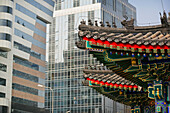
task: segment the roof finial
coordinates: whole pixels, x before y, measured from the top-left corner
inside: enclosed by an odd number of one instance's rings
[[[126,19],[124,20],[128,20],[128,17],[125,15],[122,16]]]
[[[124,20],[120,23],[127,29],[134,29],[134,19],[132,18],[131,20],[127,21],[128,20]],[[126,19],[127,19],[127,18],[126,17]]]
[[[91,20],[89,18],[88,23],[88,25],[93,26],[93,24]]]
[[[104,27],[104,25],[102,21],[100,23],[101,25],[99,26]]]
[[[79,23],[83,24],[87,24],[86,23],[83,18],[82,21]]]
[[[112,24],[112,25],[114,28],[118,28],[117,27],[115,23],[114,21]]]
[[[97,20],[95,20],[95,21],[95,26],[99,27],[98,26]]]
[[[160,16],[161,22],[163,27],[168,27],[169,26],[166,13],[164,9],[163,16],[162,16],[160,12]]]
[[[107,27],[111,27],[111,26],[107,20],[106,25],[107,23]]]

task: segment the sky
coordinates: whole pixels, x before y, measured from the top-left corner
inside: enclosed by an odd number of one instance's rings
[[[167,14],[167,18],[168,16],[168,12],[170,12],[170,0],[129,0],[129,4],[130,3],[134,6],[136,7],[137,17],[137,25],[142,26],[152,25],[156,25],[160,24],[160,16],[159,12],[163,13],[163,9],[165,9],[165,10]],[[164,8],[162,8],[162,3],[163,1],[163,6]]]

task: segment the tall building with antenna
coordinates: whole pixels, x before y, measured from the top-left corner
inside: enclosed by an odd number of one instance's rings
[[[100,64],[96,59],[94,59],[92,55],[89,55],[87,51],[81,50],[76,48],[75,43],[78,39],[78,25],[83,18],[87,23],[90,18],[93,24],[96,19],[98,22],[98,26],[100,21],[103,21],[103,23],[109,22],[113,27],[112,23],[115,22],[117,27],[122,27],[121,22],[126,17],[129,19],[134,18],[136,23],[136,9],[132,5],[128,3],[128,0],[56,0],[54,16],[53,22],[50,26],[49,35],[49,39],[48,68],[47,73],[48,77],[46,79],[46,86],[53,88],[53,95],[49,88],[46,91],[45,108],[49,109],[55,113],[115,113],[119,112],[124,113],[128,113],[128,106],[123,105],[110,100],[110,99],[99,94],[93,89],[82,85],[82,79],[83,70],[86,65],[95,64],[97,65]]]

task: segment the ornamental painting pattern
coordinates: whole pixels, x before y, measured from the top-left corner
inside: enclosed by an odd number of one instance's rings
[[[75,43],[80,49],[84,49],[86,50],[100,61],[101,65],[91,65],[87,66],[84,70],[84,76],[85,80],[83,82],[84,85],[91,87],[97,90],[97,91],[114,100],[130,106],[131,106],[131,113],[153,113],[151,112],[159,113],[165,113],[170,112],[170,48],[170,16],[168,19],[165,12],[161,18],[161,25],[149,26],[134,26],[133,23],[134,19],[121,21],[124,28],[116,28],[107,22],[106,28],[102,22],[100,28],[95,20],[95,24],[98,26],[94,26],[89,19],[87,26],[85,21],[83,20],[79,26],[79,41]]]

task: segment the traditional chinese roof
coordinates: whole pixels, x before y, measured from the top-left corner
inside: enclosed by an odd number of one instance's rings
[[[94,54],[92,55],[106,67],[87,66],[84,72],[84,76],[85,80],[82,84],[95,88],[96,90],[112,99],[123,103],[132,106],[135,104],[139,105],[143,98],[146,103],[151,101],[147,98],[148,88],[148,83],[152,83],[156,80],[170,81],[170,24],[167,18],[165,12],[164,15],[161,19],[161,25],[136,27],[133,24],[133,19],[128,21],[126,20],[123,21],[122,24],[125,28],[112,28],[108,21],[106,28],[102,22],[100,22],[102,26],[98,26],[97,22],[95,20],[95,27],[92,23],[90,20],[87,26],[84,21],[82,21],[79,27],[79,36],[80,40],[75,44],[81,49],[88,50],[90,54]],[[142,87],[142,91],[138,90],[139,86]],[[136,90],[130,90],[134,88]],[[115,27],[117,25],[112,25]]]
[[[118,76],[120,75],[115,74],[104,66],[98,65],[89,65],[91,66],[87,66],[84,70],[84,76],[85,80],[83,82],[84,85],[89,86],[95,89],[100,93],[101,93],[110,98],[116,101],[123,103],[127,105],[132,106],[143,104],[150,105],[151,100],[147,97],[147,90],[144,90],[142,87],[138,86],[130,81],[125,79],[125,78]]]
[[[123,87],[123,85],[128,86],[126,85],[131,85],[133,87],[138,88],[138,86],[131,82],[132,81],[127,80],[124,78],[114,73],[112,73],[114,72],[110,70],[103,66],[88,66],[88,69],[87,66],[84,70],[84,78],[87,80],[89,80],[97,84],[106,85],[112,87],[114,85],[120,86],[119,85]]]
[[[149,48],[148,45],[154,49],[155,48],[168,49],[168,46],[170,46],[170,27],[166,28],[162,28],[161,26],[143,27],[139,27],[135,28],[132,30],[128,30],[124,28],[108,28],[102,27],[90,26],[82,24],[82,25],[79,26],[80,31],[79,32],[79,36],[85,36],[88,38],[92,38],[99,41],[99,40],[104,42],[105,41],[108,43],[120,43],[125,47],[132,44],[136,44],[136,48],[140,47],[143,48]],[[158,47],[153,47],[153,46],[157,46]],[[142,46],[144,47],[141,47]]]
[[[102,23],[101,27],[97,26],[92,26],[92,24],[86,25],[84,21],[82,21],[79,27],[79,33],[80,41],[76,43],[79,48],[89,50],[91,54],[93,54],[99,61],[105,65],[115,73],[121,76],[130,81],[142,86],[143,87],[147,87],[147,83],[159,78],[162,78],[169,81],[170,79],[170,71],[169,67],[170,61],[170,26],[165,19],[162,23],[162,25],[152,26],[139,27],[135,27],[131,25],[126,25],[129,21],[124,21],[125,28],[111,28],[109,24],[106,28]],[[129,23],[132,23],[131,19]]]

